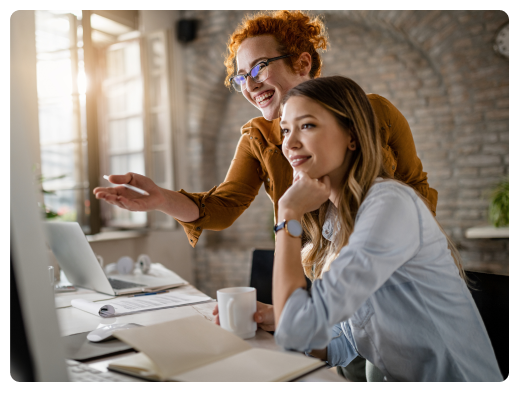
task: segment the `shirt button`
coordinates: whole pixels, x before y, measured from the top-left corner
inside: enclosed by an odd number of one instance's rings
[[[253,138],[251,135],[250,139],[252,140]]]
[[[270,182],[270,180],[271,179],[267,178],[267,182]]]
[[[201,227],[196,227],[196,230],[199,231],[201,230]]]
[[[205,204],[201,204],[201,207],[205,207]]]
[[[393,164],[392,169],[393,170],[395,170],[395,166]]]

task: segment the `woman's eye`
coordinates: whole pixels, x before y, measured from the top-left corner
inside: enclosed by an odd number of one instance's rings
[[[290,131],[287,129],[282,129],[281,131],[281,135],[283,136],[287,135]]]
[[[312,124],[306,123],[308,124],[303,124],[302,127],[302,129],[314,128],[315,126],[316,125]]]

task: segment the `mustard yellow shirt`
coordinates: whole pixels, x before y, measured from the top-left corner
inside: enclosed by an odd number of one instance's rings
[[[189,193],[183,190],[178,191],[187,196],[199,207],[200,218],[192,222],[184,222],[177,220],[183,227],[191,245],[195,246],[203,230],[221,230],[230,226],[250,205],[258,193],[262,183],[274,206],[275,218],[277,223],[278,201],[292,183],[293,169],[279,147],[282,143],[281,130],[278,119],[269,122],[262,117],[252,119],[241,128],[242,135],[224,182],[208,191],[199,193]],[[437,191],[429,187],[427,180],[427,173],[423,171],[422,163],[418,157],[410,128],[406,119],[392,103],[383,97],[375,94],[367,94],[378,121],[382,143],[385,169],[389,174],[413,187],[427,199],[434,214],[436,210],[437,198]]]

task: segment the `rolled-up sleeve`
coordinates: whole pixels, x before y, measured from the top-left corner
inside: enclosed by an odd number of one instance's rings
[[[251,149],[248,135],[242,135],[224,182],[207,192],[197,193],[189,193],[183,190],[178,191],[190,199],[199,207],[199,218],[191,222],[184,222],[176,219],[183,227],[191,245],[195,246],[204,229],[219,231],[231,226],[236,219],[248,208],[257,195],[262,183],[258,175],[258,171],[261,166]]]
[[[337,258],[321,279],[314,281],[310,292],[300,288],[293,292],[285,304],[276,332],[276,343],[287,349],[302,351],[309,351],[313,349],[321,349],[327,346],[333,336],[332,327],[339,322],[344,321],[351,317],[374,292],[380,288],[397,269],[416,254],[420,246],[421,233],[417,208],[412,196],[404,190],[387,184],[371,192],[371,197],[366,198],[358,214],[354,232],[350,237],[348,246],[343,247]]]
[[[339,366],[346,366],[354,359],[358,356],[358,354],[351,342],[347,338],[343,331],[342,332],[341,324],[336,324],[333,328],[333,337],[327,347],[327,361],[328,365],[332,367]]]

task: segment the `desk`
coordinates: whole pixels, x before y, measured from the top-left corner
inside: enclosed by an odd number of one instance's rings
[[[68,307],[60,308],[56,310],[60,327],[61,335],[64,336],[93,330],[101,324],[124,323],[132,322],[146,326],[195,315],[201,315],[207,319],[213,321],[215,317],[211,314],[217,301],[212,301],[206,303],[152,311],[148,311],[119,317],[109,318],[101,318],[72,307]],[[346,380],[330,369],[320,369],[297,380],[298,381],[321,382],[345,382]],[[282,351],[276,344],[273,336],[262,329],[258,328],[255,338],[246,340],[253,346],[271,350]],[[85,363],[102,371],[106,371],[107,365],[116,358],[127,356],[127,353]],[[190,284],[174,290],[188,294],[197,295],[202,293]]]

